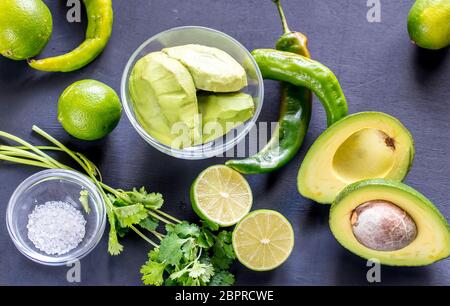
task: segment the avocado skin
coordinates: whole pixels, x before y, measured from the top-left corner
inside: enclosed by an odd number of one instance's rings
[[[408,31],[412,42],[425,49],[436,50],[447,47],[450,43],[450,0],[417,0],[411,9],[408,16]]]
[[[400,190],[416,198],[426,209],[432,211],[445,225],[450,237],[450,227],[446,219],[431,201],[419,192],[411,187],[403,183],[391,180],[381,179],[369,179],[367,180],[363,180],[349,185],[339,193],[332,205],[330,210],[329,219],[330,226],[334,236],[336,236],[331,225],[332,221],[333,212],[338,208],[340,204],[346,197],[350,196],[353,192],[362,188],[368,188],[376,186],[391,187],[391,188]],[[354,252],[345,246],[338,240],[339,243],[346,249],[364,259],[371,259],[363,255]],[[442,257],[436,259],[433,263],[444,259],[450,256],[449,252]],[[401,266],[393,264],[381,261],[382,265],[393,266]],[[417,264],[411,263],[406,266],[423,266],[423,264]],[[419,221],[415,220],[413,221],[417,222]]]

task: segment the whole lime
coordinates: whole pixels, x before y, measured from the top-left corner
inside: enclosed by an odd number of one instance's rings
[[[47,43],[52,33],[52,16],[50,11],[46,4],[40,0],[0,0],[0,54],[8,58],[15,60],[22,60],[30,58],[40,53]]]
[[[96,140],[102,138],[111,132],[117,125],[120,119],[122,111],[122,107],[118,96],[112,88],[101,82],[87,79],[79,81],[74,83],[64,90],[59,99],[58,106],[58,120],[66,131],[73,136],[79,139],[86,140]]]

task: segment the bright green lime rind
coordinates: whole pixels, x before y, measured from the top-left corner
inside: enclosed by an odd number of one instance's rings
[[[102,138],[111,132],[117,125],[121,116],[122,108],[119,97],[112,88],[96,80],[81,80],[69,86],[62,94],[59,100],[58,107],[58,120],[66,131],[73,136],[79,139],[86,140],[96,140]]]
[[[8,58],[15,60],[23,60],[28,59],[39,54],[48,42],[52,32],[52,15],[45,3],[40,0],[2,0],[0,3],[0,54]]]

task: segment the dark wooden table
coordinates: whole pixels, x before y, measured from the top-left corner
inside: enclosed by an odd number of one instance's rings
[[[149,189],[163,193],[166,200],[165,209],[176,216],[194,221],[196,217],[190,208],[188,191],[191,183],[202,169],[225,160],[216,158],[200,161],[178,160],[160,153],[145,143],[134,130],[124,114],[118,127],[108,138],[95,142],[80,142],[67,135],[56,119],[58,97],[66,86],[77,80],[91,78],[105,82],[118,91],[122,72],[129,56],[146,39],[159,32],[175,26],[198,25],[214,28],[230,34],[250,49],[273,46],[281,31],[277,12],[270,0],[164,0],[138,0],[124,1],[114,0],[115,18],[113,35],[107,49],[95,62],[79,71],[63,74],[50,74],[33,71],[24,63],[0,58],[0,128],[39,144],[38,138],[30,132],[32,124],[37,124],[74,149],[84,152],[100,166],[108,183],[123,188],[145,185]],[[448,51],[432,52],[421,51],[409,42],[406,26],[406,17],[413,1],[381,1],[381,23],[369,23],[366,18],[368,8],[365,0],[286,0],[284,4],[291,28],[308,34],[313,57],[330,67],[336,74],[348,99],[351,112],[371,110],[385,112],[397,117],[411,130],[416,142],[416,160],[406,182],[430,197],[448,219],[450,215],[449,197],[450,183],[450,85],[450,55]],[[296,188],[297,171],[306,150],[325,127],[325,113],[316,100],[310,131],[301,152],[286,168],[269,175],[248,176],[255,198],[254,208],[273,208],[286,215],[294,226],[296,237],[295,249],[287,262],[277,270],[266,273],[252,272],[238,264],[233,267],[239,285],[366,285],[366,262],[342,248],[331,235],[328,225],[328,207],[315,204],[299,195]],[[19,183],[38,169],[0,163],[0,284],[28,285],[32,284],[67,285],[66,278],[67,267],[45,267],[32,262],[18,252],[8,236],[4,220],[6,206],[10,196]],[[140,285],[139,267],[146,259],[148,244],[131,234],[123,243],[126,249],[121,256],[111,257],[106,252],[106,235],[96,249],[82,261],[82,284]],[[428,267],[414,268],[381,267],[382,284],[409,285],[450,285],[450,260],[445,260]],[[55,55],[69,50],[83,40],[85,24],[67,23],[65,1],[46,1],[53,12],[54,34],[43,55]],[[265,102],[260,121],[277,121],[279,92],[277,82],[266,82]]]

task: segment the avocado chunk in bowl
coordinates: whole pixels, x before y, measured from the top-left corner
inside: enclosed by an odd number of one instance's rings
[[[195,86],[191,75],[185,66],[161,52],[153,52],[142,58],[137,62],[132,71],[130,78],[129,88],[133,101],[136,115],[143,128],[156,138],[166,145],[174,145],[179,147],[184,143],[188,146],[192,145],[195,134],[199,132],[196,123],[196,116],[198,113],[198,106]],[[176,144],[175,143],[179,134],[172,131],[175,124],[177,124],[181,130],[185,130],[186,138]]]
[[[248,50],[230,36],[212,29],[200,27],[181,27],[165,31],[154,36],[140,46],[134,53],[127,64],[122,77],[121,94],[125,112],[133,126],[141,137],[158,150],[178,158],[189,159],[202,159],[219,155],[229,150],[244,139],[257,120],[262,107],[264,93],[262,76],[258,66]],[[221,128],[211,129],[212,124]]]
[[[337,197],[331,207],[329,220],[331,231],[340,244],[350,251],[366,259],[377,258],[383,265],[402,266],[419,266],[428,265],[450,256],[450,228],[445,218],[433,204],[424,196],[412,188],[400,182],[381,179],[374,179],[357,182],[346,187]]]
[[[246,73],[243,67],[232,57],[227,53],[219,49],[196,44],[189,44],[180,46],[168,48],[162,50],[170,57],[179,60],[190,72],[194,80],[196,88],[201,90],[215,92],[234,92],[240,90],[248,85]]]
[[[402,181],[410,170],[414,156],[414,146],[412,136],[403,124],[392,116],[378,112],[363,112],[350,115],[337,122],[329,128],[316,140],[307,153],[299,171],[297,181],[300,194],[319,203],[326,204],[332,203],[339,192],[348,185],[361,180],[375,178],[384,178],[398,181]]]

